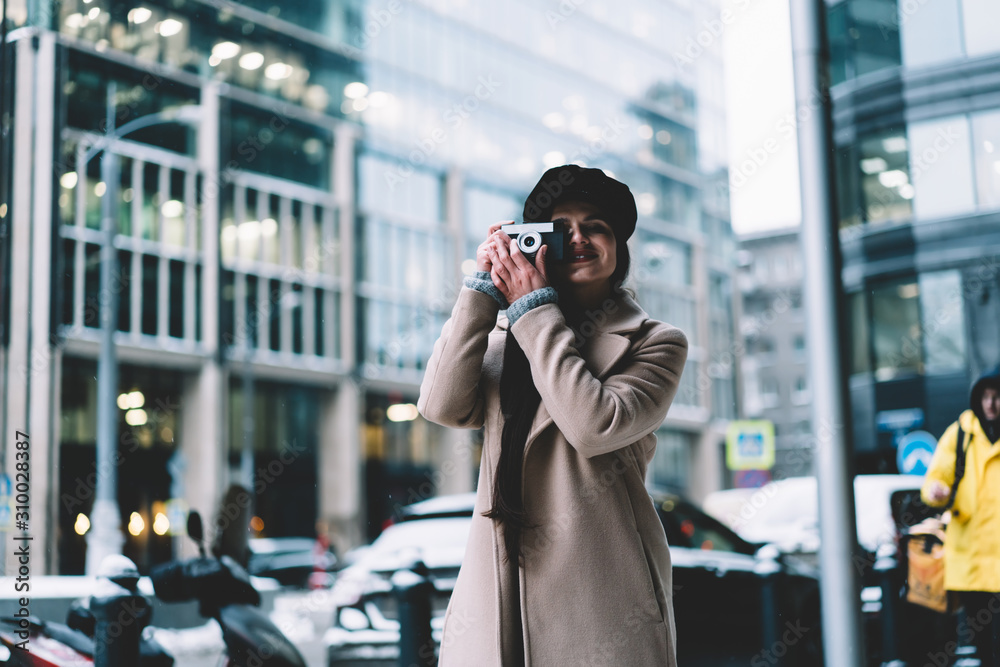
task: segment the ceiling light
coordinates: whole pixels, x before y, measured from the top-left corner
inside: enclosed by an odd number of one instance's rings
[[[139,513],[133,511],[130,516],[130,520],[128,524],[128,530],[131,535],[138,536],[141,534],[145,527],[144,521]]]
[[[184,206],[182,202],[178,200],[172,199],[165,202],[161,205],[161,211],[165,218],[180,218],[183,214]]]
[[[223,41],[214,45],[211,54],[221,59],[228,59],[234,57],[239,54],[241,47],[237,44],[230,41]]]
[[[133,426],[141,426],[147,423],[148,419],[147,413],[141,409],[134,409],[126,411],[125,415],[125,420],[128,425]]]
[[[905,137],[901,136],[897,136],[895,137],[890,137],[882,140],[882,145],[884,150],[889,153],[899,153],[907,150],[907,141]]]
[[[156,24],[154,30],[162,36],[169,37],[177,34],[184,29],[184,24],[178,20],[172,19],[166,19]]]
[[[368,93],[369,89],[367,85],[361,82],[351,82],[344,87],[344,96],[350,99],[355,99],[363,97]]]
[[[264,56],[258,52],[250,52],[240,56],[238,63],[243,69],[250,70],[255,70],[261,67],[264,61]]]
[[[278,62],[270,64],[266,67],[264,73],[266,78],[273,80],[280,80],[288,78],[292,73],[293,69],[292,66],[285,63]]]
[[[150,9],[143,7],[138,7],[128,11],[128,20],[132,23],[137,25],[144,23],[150,19],[152,15],[152,13]]]
[[[888,167],[887,161],[880,157],[873,157],[860,160],[860,164],[861,170],[866,174],[876,174],[885,171]]]
[[[78,176],[76,172],[67,172],[60,177],[60,184],[63,188],[67,189],[71,189],[75,187],[78,180]]]
[[[878,176],[879,182],[886,188],[898,187],[908,183],[908,175],[900,170],[896,169],[881,172]]]
[[[405,404],[394,404],[389,406],[386,411],[386,416],[389,421],[397,422],[412,421],[416,419],[419,414],[416,406],[410,402]]]

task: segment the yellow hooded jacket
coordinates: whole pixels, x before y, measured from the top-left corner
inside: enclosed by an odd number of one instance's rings
[[[945,586],[947,590],[1000,592],[1000,439],[994,444],[987,438],[976,412],[971,409],[963,412],[957,422],[950,425],[939,440],[923,485],[921,495],[924,502],[930,506],[944,506],[947,501],[931,502],[928,496],[929,482],[940,481],[950,489],[954,481],[958,427],[960,422],[965,435],[966,459],[965,473],[960,481],[952,510],[952,519],[947,528],[945,543]],[[973,406],[983,391],[978,391],[984,375],[973,390]]]

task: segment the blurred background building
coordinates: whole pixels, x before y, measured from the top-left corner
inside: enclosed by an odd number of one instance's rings
[[[662,429],[649,484],[699,497],[722,486],[724,421],[736,417],[736,364],[711,364],[734,348],[733,244],[728,208],[721,57],[711,28],[719,13],[718,2],[547,2],[471,3],[457,0],[297,2],[7,0],[2,82],[3,153],[0,157],[2,433],[26,429],[32,440],[32,531],[37,537],[39,572],[82,573],[94,487],[99,339],[101,200],[107,193],[118,204],[114,287],[120,303],[116,344],[120,364],[118,497],[128,554],[143,568],[168,558],[185,507],[212,514],[230,483],[253,488],[253,530],[267,536],[308,535],[326,529],[341,550],[369,539],[400,504],[474,487],[477,434],[443,429],[420,418],[413,407],[425,362],[489,223],[519,217],[523,198],[545,168],[568,162],[604,168],[631,186],[640,214],[633,250],[633,285],[649,314],[685,329],[692,345],[680,392]],[[100,156],[84,163],[84,152],[102,139],[112,86],[115,126],[165,111],[164,121],[107,144],[118,158],[115,182],[102,181]],[[13,448],[5,435],[3,461],[12,470]]]
[[[752,419],[765,419],[773,422],[775,437],[775,462],[771,472],[774,479],[812,474],[812,454],[811,399],[805,326],[805,314],[802,299],[804,273],[798,228],[790,228],[739,236],[737,285],[741,296],[740,329],[742,348],[740,373],[742,416]]]
[[[897,439],[911,430],[924,430],[937,438],[967,405],[971,380],[1000,360],[1000,80],[1000,44],[994,31],[1000,20],[1000,4],[986,0],[936,0],[932,2],[897,2],[893,0],[847,0],[829,3],[828,24],[832,52],[831,71],[844,286],[850,322],[850,386],[858,472],[895,472]]]

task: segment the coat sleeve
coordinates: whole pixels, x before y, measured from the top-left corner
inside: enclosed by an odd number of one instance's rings
[[[483,425],[485,400],[480,385],[483,361],[488,343],[488,335],[495,325],[499,306],[492,296],[463,286],[450,317],[444,325],[440,336],[435,344],[422,381],[417,407],[420,413],[427,419],[438,424],[459,428],[478,428]]]
[[[556,425],[570,444],[587,458],[607,453],[632,444],[652,432],[660,426],[676,393],[687,355],[687,339],[679,329],[665,325],[656,328],[650,336],[619,362],[617,372],[601,381],[591,373],[574,345],[574,334],[567,326],[558,305],[550,304],[533,309],[512,325],[512,330],[529,360],[533,379],[543,403]]]
[[[938,442],[921,489],[921,498],[925,504],[932,507],[946,505],[947,499],[931,501],[928,494],[930,483],[936,481],[943,483],[950,489],[954,482],[956,455],[956,445],[958,426],[958,421],[948,427]]]

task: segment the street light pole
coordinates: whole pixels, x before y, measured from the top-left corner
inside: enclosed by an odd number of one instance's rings
[[[809,342],[809,362],[813,399],[813,425],[820,435],[813,464],[817,479],[820,531],[821,596],[825,663],[834,667],[862,667],[864,654],[860,613],[860,591],[854,570],[857,541],[849,431],[850,423],[841,361],[844,330],[839,316],[840,246],[835,224],[836,208],[832,184],[832,143],[828,65],[824,17],[826,6],[825,0],[792,0],[790,5],[802,213],[801,238],[805,269],[804,294]]]
[[[104,238],[101,253],[99,305],[101,329],[97,382],[97,468],[95,499],[91,515],[91,529],[87,534],[86,573],[94,575],[105,557],[112,554],[120,554],[124,543],[117,500],[117,444],[118,422],[116,394],[118,389],[118,365],[113,336],[117,327],[118,297],[116,289],[112,288],[112,280],[118,263],[114,243],[117,228],[117,187],[119,179],[117,155],[106,146],[101,159],[101,177],[105,187],[101,200],[101,229]],[[116,100],[116,85],[111,81],[107,89],[106,136],[112,138],[115,132]],[[81,169],[86,175],[86,160]]]
[[[114,242],[118,229],[118,192],[120,179],[118,157],[110,148],[114,141],[138,129],[169,122],[198,123],[200,108],[196,105],[189,105],[180,109],[158,112],[137,118],[116,129],[116,83],[108,83],[104,137],[87,150],[78,168],[84,175],[78,187],[85,187],[86,166],[101,151],[101,177],[105,189],[101,197],[101,231],[103,235],[101,254],[99,304],[101,330],[97,380],[97,455],[95,499],[91,515],[91,529],[87,534],[86,573],[94,575],[106,555],[121,554],[124,541],[117,498],[117,468],[120,463],[118,451],[118,414],[117,410],[118,372],[117,354],[114,341],[118,317],[118,287],[123,281],[113,281],[117,268],[117,252]]]

